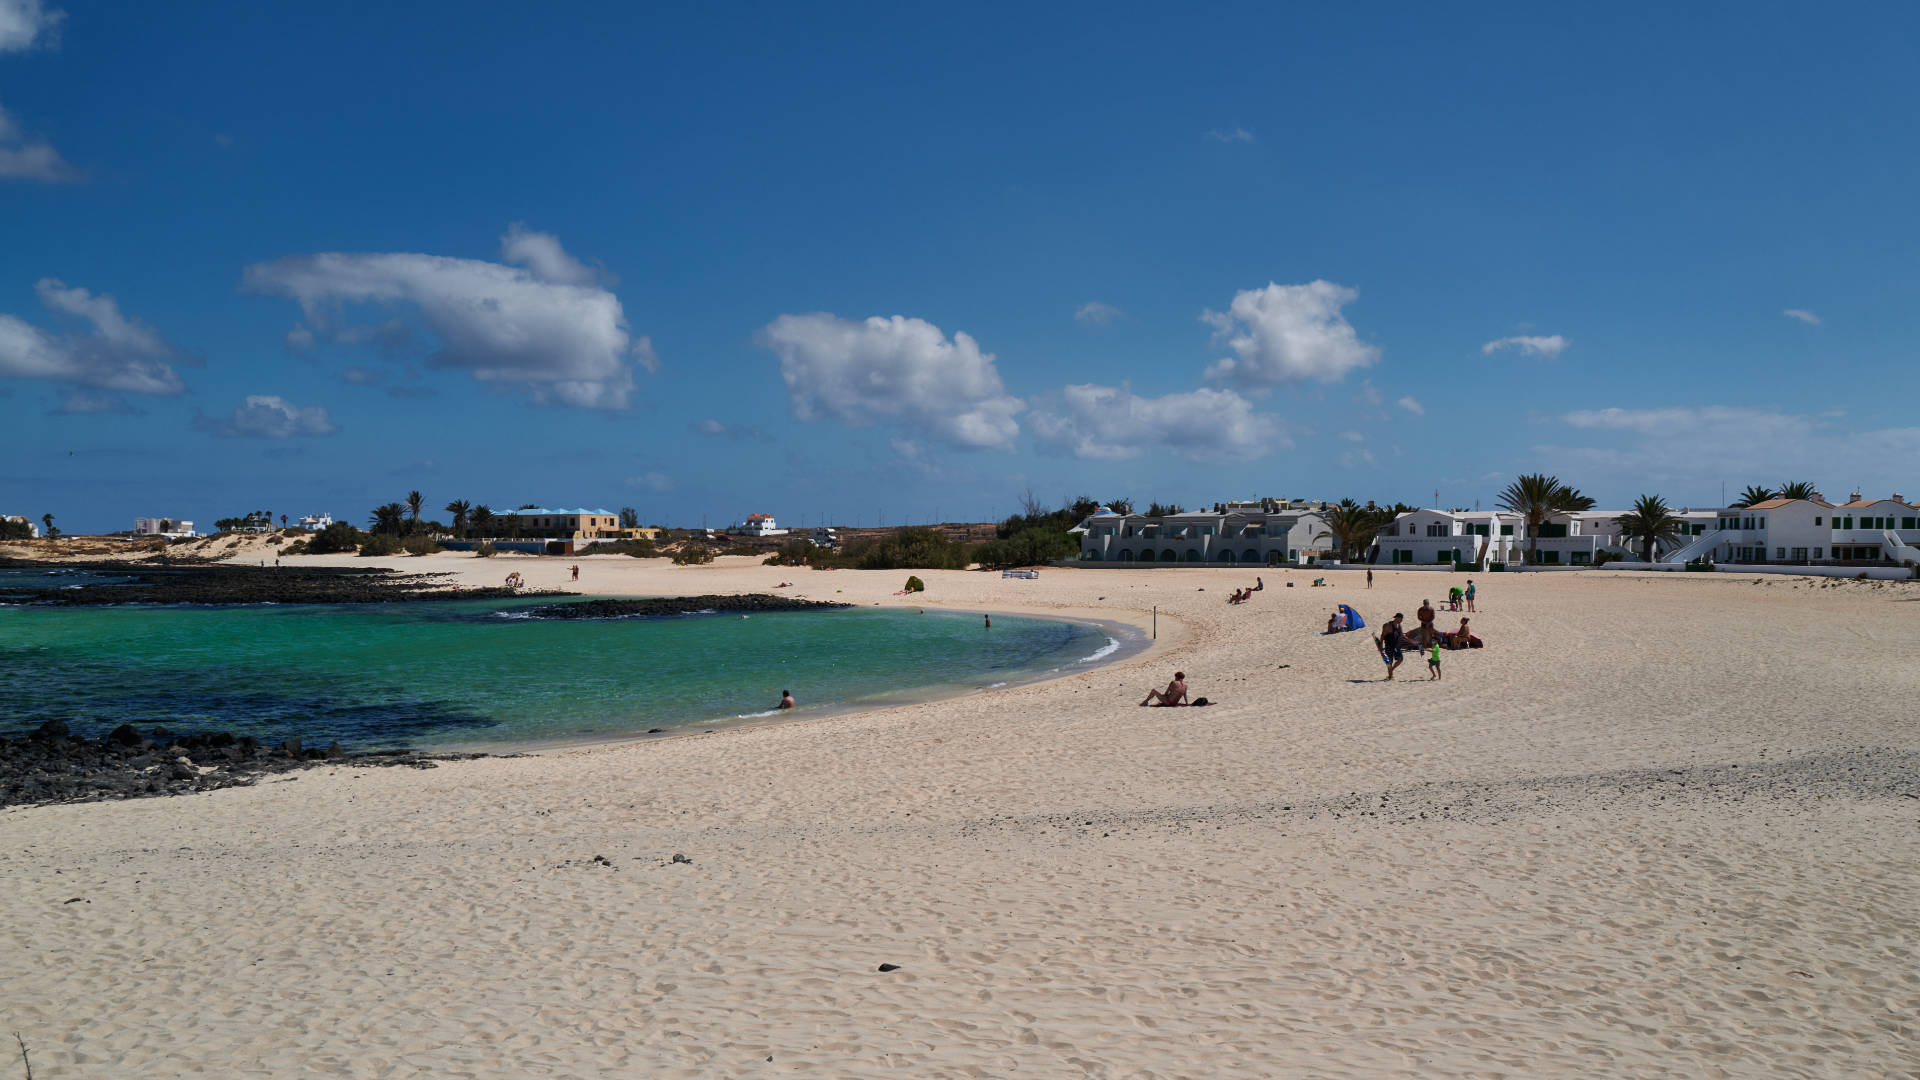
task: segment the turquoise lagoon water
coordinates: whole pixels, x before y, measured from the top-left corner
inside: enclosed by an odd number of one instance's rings
[[[338,741],[348,749],[472,746],[633,735],[658,727],[670,731],[767,714],[783,689],[791,689],[805,712],[876,706],[980,689],[1103,658],[1118,646],[1106,630],[1083,624],[998,615],[987,631],[979,615],[880,609],[604,620],[540,620],[525,616],[539,601],[451,601],[401,604],[314,606],[33,608],[0,605],[0,733],[17,733],[56,716],[81,733],[98,735],[124,722],[185,732],[227,730],[272,740],[297,735],[312,745]]]

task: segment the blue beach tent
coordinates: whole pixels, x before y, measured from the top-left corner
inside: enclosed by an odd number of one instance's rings
[[[1355,630],[1365,628],[1365,623],[1361,616],[1348,605],[1340,603],[1339,608],[1344,614],[1346,618],[1346,626],[1348,630]]]

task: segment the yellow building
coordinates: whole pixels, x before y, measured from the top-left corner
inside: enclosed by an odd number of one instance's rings
[[[523,534],[576,539],[612,538],[622,535],[617,514],[601,509],[559,509],[525,508],[510,512],[519,519],[519,526]]]

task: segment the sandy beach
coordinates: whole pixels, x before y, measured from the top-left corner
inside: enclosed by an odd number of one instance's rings
[[[1390,684],[1367,635],[1316,636],[1336,602],[1352,603],[1372,624],[1441,596],[1459,575],[1380,571],[1370,592],[1358,574],[1271,570],[1249,605],[1224,603],[1247,569],[1047,570],[1035,581],[927,570],[924,596],[894,597],[907,573],[778,569],[735,558],[697,569],[617,556],[552,559],[445,554],[388,563],[493,586],[515,569],[531,584],[618,596],[786,590],[805,598],[1119,620],[1159,631],[1144,654],[1054,681],[882,711],[415,769],[330,768],[201,796],[0,811],[0,1027],[27,1040],[36,1077],[1081,1077],[1920,1077],[1920,664],[1920,587],[1734,575],[1500,574],[1477,577],[1483,650],[1447,653],[1440,683],[1413,659]],[[1210,709],[1137,708],[1178,667]]]

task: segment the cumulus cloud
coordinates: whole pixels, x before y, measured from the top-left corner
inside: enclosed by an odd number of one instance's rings
[[[1129,388],[1084,384],[1068,386],[1036,406],[1028,419],[1041,447],[1085,460],[1128,461],[1152,451],[1166,450],[1195,461],[1256,458],[1291,445],[1277,419],[1254,411],[1251,401],[1231,390],[1205,389],[1150,398],[1134,395]]]
[[[57,183],[76,181],[83,178],[83,174],[69,163],[45,139],[27,136],[10,114],[0,107],[0,179],[15,179]]]
[[[1487,342],[1482,347],[1483,355],[1490,355],[1497,351],[1512,348],[1531,355],[1550,360],[1555,358],[1570,345],[1570,341],[1561,335],[1541,336],[1520,335],[1507,337]]]
[[[1407,411],[1416,415],[1424,415],[1425,411],[1424,407],[1418,400],[1411,396],[1404,396],[1397,399],[1396,404]]]
[[[578,281],[580,266],[551,236],[511,228],[502,241],[503,250],[522,265],[510,266],[478,260],[407,253],[324,253],[255,264],[245,269],[244,286],[254,291],[295,299],[305,319],[288,338],[291,344],[299,331],[344,344],[389,344],[397,339],[389,323],[374,327],[345,326],[340,321],[345,306],[370,304],[410,306],[438,339],[439,351],[428,361],[433,366],[468,370],[475,380],[527,393],[535,402],[593,409],[625,409],[632,403],[634,362],[650,368],[656,361],[649,339],[631,339],[620,300],[604,287]]]
[[[707,418],[691,425],[693,430],[702,435],[718,438],[726,438],[738,441],[769,441],[770,437],[759,426],[728,424],[715,418]]]
[[[46,7],[41,0],[0,0],[0,53],[26,51],[38,45],[50,46],[56,43],[59,25],[65,18],[65,12]]]
[[[105,414],[134,416],[145,415],[145,411],[134,407],[122,394],[98,392],[78,389],[69,389],[62,391],[59,405],[51,413],[58,415],[101,415]]]
[[[1078,308],[1074,316],[1077,321],[1098,326],[1105,326],[1123,315],[1122,311],[1116,307],[1097,301],[1091,301]]]
[[[1341,438],[1354,443],[1359,443],[1364,442],[1364,437],[1360,432],[1354,431],[1345,431],[1340,434]]]
[[[1682,406],[1651,408],[1608,408],[1567,412],[1556,419],[1570,434],[1569,440],[1534,446],[1535,456],[1547,470],[1592,490],[1609,479],[1628,492],[1658,491],[1674,504],[1707,505],[1718,499],[1722,481],[1735,485],[1769,477],[1805,477],[1831,497],[1860,483],[1865,491],[1914,493],[1909,463],[1920,458],[1920,427],[1861,429],[1844,427],[1844,413],[1790,413],[1781,409],[1734,406]],[[1568,445],[1577,436],[1583,445]]]
[[[1357,290],[1318,279],[1308,284],[1283,286],[1271,283],[1263,289],[1242,291],[1235,296],[1226,312],[1203,311],[1202,321],[1215,328],[1215,341],[1224,340],[1237,356],[1219,360],[1206,370],[1208,380],[1229,382],[1247,389],[1264,390],[1286,381],[1316,379],[1325,382],[1338,381],[1350,371],[1376,363],[1379,349],[1361,341],[1340,310],[1358,298]]]
[[[248,395],[228,418],[199,416],[193,423],[201,430],[227,437],[281,439],[299,436],[320,436],[333,434],[337,429],[331,422],[326,409],[318,406],[300,407],[277,395]]]
[[[501,254],[504,262],[525,267],[546,281],[564,284],[590,285],[598,281],[596,272],[565,251],[555,234],[526,229],[524,223],[514,222],[501,240]]]
[[[883,423],[903,425],[959,447],[1011,450],[1020,427],[1014,418],[1024,404],[1006,391],[991,354],[982,352],[972,337],[957,331],[950,341],[938,327],[921,319],[897,316],[854,321],[819,313],[779,316],[762,331],[761,342],[778,356],[795,415],[805,421],[827,416],[855,426]]]
[[[1236,126],[1229,129],[1213,129],[1208,131],[1205,136],[1207,140],[1222,143],[1250,143],[1255,141],[1255,135],[1242,127]]]
[[[48,309],[90,329],[72,334],[55,334],[13,316],[0,314],[0,377],[37,378],[91,389],[153,395],[170,395],[182,392],[186,385],[172,365],[183,359],[149,324],[123,315],[113,297],[66,285],[57,279],[47,278],[36,283],[36,295]]]
[[[1361,448],[1356,450],[1343,452],[1340,456],[1340,464],[1346,468],[1355,468],[1363,465],[1371,467],[1379,464],[1376,457],[1369,449]]]
[[[1809,310],[1801,309],[1784,309],[1783,315],[1814,326],[1822,325],[1823,321],[1817,314]]]

